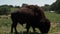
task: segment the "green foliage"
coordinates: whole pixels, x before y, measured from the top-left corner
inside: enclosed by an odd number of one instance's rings
[[[55,2],[50,6],[50,10],[52,10],[58,13],[60,13],[60,0],[56,0],[56,2]]]
[[[6,15],[10,13],[10,7],[6,6],[8,5],[2,5],[4,6],[0,6],[0,15],[4,15],[5,14]]]
[[[23,8],[23,6],[27,6],[28,4],[23,3],[22,6]]]
[[[14,11],[16,11],[19,7],[20,9],[20,6],[16,6],[8,5],[1,5],[0,8],[0,15],[7,15]]]
[[[15,8],[20,8],[20,6],[15,6]]]
[[[55,7],[56,5],[54,2],[50,7],[49,11],[50,10],[51,11],[55,11]]]
[[[44,11],[49,11],[50,5],[46,4],[45,5],[45,6],[40,7],[44,9]]]

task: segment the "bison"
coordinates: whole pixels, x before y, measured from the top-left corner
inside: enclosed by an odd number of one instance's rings
[[[34,32],[35,32],[35,28],[39,28],[39,30],[40,30],[42,34],[47,33],[48,33],[48,32],[50,28],[50,22],[45,16],[43,11],[39,6],[35,5],[26,5],[28,6],[24,6],[20,8],[15,12],[11,13],[11,17],[13,24],[12,22],[11,29],[11,34],[13,31],[13,27],[15,30],[15,32],[17,32],[16,27],[18,22],[19,23],[22,25],[25,23],[26,23],[26,28],[28,33],[29,31],[30,25],[32,27]]]

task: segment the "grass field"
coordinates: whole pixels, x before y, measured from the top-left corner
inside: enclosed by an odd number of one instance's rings
[[[60,34],[60,22],[59,24],[60,20],[60,14],[53,13],[49,12],[45,12],[46,17],[51,21],[51,27],[49,33],[50,34]],[[10,18],[6,19],[7,18],[0,18],[0,34],[10,34],[11,26],[11,25],[12,22]],[[23,27],[19,24],[18,23],[17,28],[18,32],[26,31],[25,27],[25,23]],[[30,28],[30,31],[33,32],[32,28]],[[39,30],[36,28],[37,31],[35,31],[39,33]]]

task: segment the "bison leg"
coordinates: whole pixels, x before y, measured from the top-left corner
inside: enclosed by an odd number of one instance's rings
[[[31,27],[33,28],[33,33],[35,34],[36,32],[35,27]]]
[[[11,34],[13,31],[13,27],[15,31],[15,33],[17,33],[16,26],[17,26],[17,22],[13,22],[11,28]]]
[[[27,33],[28,34],[29,32],[30,25],[28,24],[26,25]]]
[[[36,31],[34,26],[33,29],[34,33]]]
[[[13,31],[13,23],[11,26],[11,34]]]

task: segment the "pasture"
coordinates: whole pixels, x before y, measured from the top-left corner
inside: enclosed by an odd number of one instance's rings
[[[51,27],[49,33],[50,34],[60,34],[60,14],[53,13],[49,12],[45,12],[46,17],[51,21]],[[9,18],[4,18],[4,16],[0,18],[0,34],[10,34],[11,24],[12,22],[9,16]],[[25,23],[22,27],[18,22],[17,28],[18,32],[22,34],[24,34],[21,32],[26,31],[25,26],[26,25]],[[40,33],[39,32],[39,31],[36,27],[36,32]],[[30,28],[30,31],[33,32],[32,28]]]

